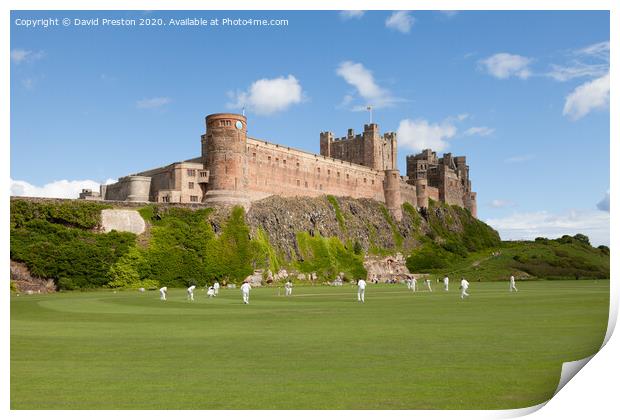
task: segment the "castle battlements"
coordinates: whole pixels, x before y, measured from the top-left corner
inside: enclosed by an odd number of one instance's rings
[[[402,203],[408,202],[417,207],[427,207],[429,199],[458,205],[468,209],[476,216],[476,193],[471,191],[471,183],[465,157],[453,157],[449,152],[440,157],[430,149],[407,157],[407,176],[401,176],[397,166],[397,134],[392,132],[380,133],[378,123],[365,124],[363,133],[357,134],[350,128],[346,136],[335,138],[331,131],[320,132],[320,152],[317,154],[247,136],[247,119],[243,115],[228,113],[210,114],[205,119],[206,131],[201,136],[201,156],[120,178],[117,183],[101,187],[100,195],[84,192],[84,198],[122,201],[239,204],[248,207],[252,202],[272,195],[313,197],[326,194],[359,198],[370,198],[384,203],[398,221],[402,216]]]

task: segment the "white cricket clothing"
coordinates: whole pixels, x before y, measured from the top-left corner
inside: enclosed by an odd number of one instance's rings
[[[248,283],[244,283],[241,287],[242,296],[244,304],[249,304],[249,298],[251,287],[252,286]]]
[[[365,280],[361,279],[358,282],[358,301],[364,303],[365,299],[365,292],[366,284]]]
[[[516,287],[515,280],[514,276],[510,276],[510,282],[509,291],[512,292],[514,290],[516,292],[518,291]]]
[[[414,276],[411,281],[411,290],[414,292],[416,292],[417,288],[417,280]]]
[[[292,291],[293,285],[291,282],[287,282],[286,284],[285,282],[285,296],[289,296],[292,295]]]
[[[220,286],[219,282],[216,281],[213,286],[214,291],[214,295],[217,296],[219,292]]]
[[[431,280],[427,278],[425,282],[428,289],[428,290],[432,292],[431,284]]]
[[[196,287],[197,286],[193,285],[189,287],[188,288],[187,290],[188,298],[190,301],[194,301],[194,296],[193,294],[194,290]]]
[[[444,290],[447,291],[449,290],[449,279],[446,275],[446,278],[445,276],[443,280],[444,286]]]
[[[208,298],[209,297],[213,297],[215,295],[215,291],[213,287],[209,287],[207,291]]]
[[[165,287],[163,287],[159,289],[160,293],[160,300],[161,300],[165,301],[167,297],[167,287],[163,286]]]
[[[469,283],[467,280],[463,279],[461,281],[461,299],[462,299],[465,297],[470,295],[467,292],[468,286],[469,288]]]

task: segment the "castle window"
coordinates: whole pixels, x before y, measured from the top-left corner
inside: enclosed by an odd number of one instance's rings
[[[331,174],[331,170],[328,169],[327,174],[330,175]]]
[[[317,172],[320,173],[320,167],[317,167]]]
[[[286,165],[286,159],[283,160],[283,165]]]
[[[277,158],[275,159],[276,165],[279,161],[279,158]]]
[[[201,171],[200,174],[201,177],[207,177],[207,171]]]
[[[337,177],[340,177],[340,172],[337,172]]]
[[[305,188],[308,188],[308,184],[306,180],[305,183]]]
[[[347,181],[349,179],[349,175],[347,172],[346,177]]]
[[[192,195],[190,197],[190,201],[193,202],[198,202],[198,196]]]
[[[324,189],[322,188],[322,184],[320,184],[319,187],[320,190]]]
[[[252,156],[255,160],[256,157],[256,155],[255,151],[252,155]]]
[[[271,163],[271,156],[268,156],[268,163]]]
[[[374,180],[375,179],[371,180],[371,185],[374,185]]]
[[[168,196],[162,196],[161,198],[162,202],[170,202],[170,197]]]
[[[300,185],[300,180],[297,180],[296,183],[299,188]]]
[[[367,183],[367,179],[365,177],[363,180],[364,183]]]
[[[188,188],[190,189],[194,189],[194,182],[189,182],[188,185],[189,183]]]
[[[196,170],[194,169],[187,169],[187,175],[191,177],[194,177],[196,174]]]

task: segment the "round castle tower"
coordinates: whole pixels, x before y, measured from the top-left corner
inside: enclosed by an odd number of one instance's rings
[[[249,208],[250,201],[247,192],[247,156],[246,152],[247,124],[246,116],[229,113],[210,114],[206,118],[206,134],[202,139],[202,156],[205,167],[209,172],[209,181],[204,199],[204,203],[218,203],[236,205],[243,205],[246,209]]]
[[[401,179],[399,170],[395,169],[383,171],[385,175],[384,188],[384,194],[386,206],[396,221],[400,221],[402,218],[402,211],[401,207],[402,203],[401,197],[400,186]]]
[[[417,207],[422,208],[428,208],[428,194],[427,190],[428,180],[425,178],[419,178],[415,180],[416,191]]]

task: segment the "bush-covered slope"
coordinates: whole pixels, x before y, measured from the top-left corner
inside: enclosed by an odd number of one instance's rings
[[[111,205],[84,201],[11,199],[11,259],[25,264],[34,276],[53,279],[61,289],[97,287],[143,287],[201,285],[215,280],[239,282],[258,268],[275,272],[282,268],[308,273],[315,272],[321,280],[331,280],[341,271],[350,279],[366,276],[363,257],[367,254],[386,255],[400,252],[407,256],[407,267],[414,273],[457,273],[473,279],[496,280],[504,278],[514,271],[530,277],[549,278],[600,278],[609,276],[609,249],[593,249],[582,234],[553,240],[541,239],[534,242],[502,243],[496,231],[460,208],[431,202],[428,209],[419,211],[409,204],[403,205],[403,218],[400,222],[393,219],[381,202],[329,196],[313,198],[293,198],[271,197],[253,204],[247,215],[242,208],[193,208],[169,205],[150,205],[138,209],[148,225],[146,232],[138,236],[130,233],[100,233],[100,212]]]

